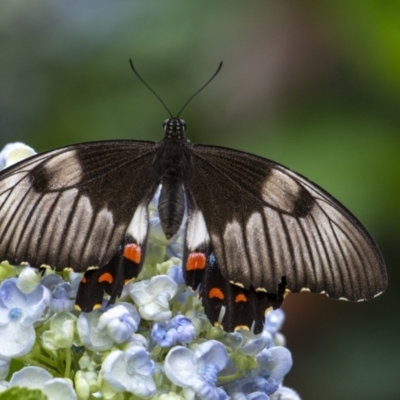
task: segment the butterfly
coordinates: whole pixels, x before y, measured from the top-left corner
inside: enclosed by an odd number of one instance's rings
[[[246,327],[258,333],[262,330],[266,311],[281,306],[286,293],[306,291],[325,294],[333,298],[357,301],[371,299],[385,290],[387,283],[385,264],[377,245],[359,221],[341,204],[322,189],[302,176],[277,163],[255,155],[228,148],[190,143],[185,137],[187,123],[178,116],[163,121],[164,137],[159,142],[132,140],[103,141],[75,144],[35,155],[0,172],[0,258],[14,265],[25,263],[35,267],[49,266],[59,271],[69,268],[77,272],[85,272],[79,287],[76,304],[85,313],[101,306],[105,291],[109,296],[109,303],[113,303],[120,295],[125,282],[137,277],[145,261],[149,227],[148,205],[161,184],[158,208],[162,230],[168,240],[176,235],[187,212],[182,265],[185,283],[193,289],[199,289],[206,315],[213,324],[220,324],[227,332]]]

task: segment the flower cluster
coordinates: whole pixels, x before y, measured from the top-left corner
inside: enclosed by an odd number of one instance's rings
[[[270,311],[267,315],[263,332],[257,335],[245,330],[229,333],[211,325],[205,316],[201,301],[185,285],[182,277],[181,254],[179,244],[182,240],[182,231],[167,242],[160,233],[160,222],[156,211],[157,197],[150,203],[150,241],[144,269],[137,280],[126,285],[120,300],[116,304],[88,313],[82,313],[74,309],[74,301],[81,276],[73,272],[56,273],[50,270],[40,272],[28,266],[12,266],[4,262],[0,267],[0,392],[17,388],[39,389],[51,400],[104,398],[109,400],[146,398],[163,400],[180,399],[224,400],[229,398],[241,400],[300,400],[294,391],[283,386],[282,382],[292,365],[291,353],[284,346],[284,337],[279,332],[284,320],[284,313],[280,310]],[[0,154],[3,165],[8,165],[7,154],[19,153],[8,146],[6,154]]]

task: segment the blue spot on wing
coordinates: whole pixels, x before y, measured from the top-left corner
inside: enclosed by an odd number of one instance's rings
[[[216,261],[216,259],[214,254],[212,251],[208,257],[208,263],[210,268],[214,268]]]

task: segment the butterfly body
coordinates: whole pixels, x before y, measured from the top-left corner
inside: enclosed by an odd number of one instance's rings
[[[343,206],[315,184],[275,162],[250,154],[226,148],[192,144],[185,137],[185,122],[175,117],[164,121],[164,138],[159,142],[124,140],[78,144],[39,154],[8,168],[0,173],[0,258],[14,264],[26,262],[35,267],[47,265],[58,270],[68,268],[85,273],[79,288],[76,303],[85,312],[101,306],[104,291],[109,294],[111,303],[119,297],[124,283],[136,277],[143,266],[149,229],[148,204],[161,184],[158,208],[162,230],[168,240],[177,233],[187,214],[182,265],[186,284],[194,289],[199,288],[207,316],[215,324],[221,324],[228,332],[245,326],[261,332],[266,310],[281,306],[286,291],[297,292],[304,290],[354,301],[366,300],[374,297],[386,288],[387,278],[384,261],[374,241],[357,219]],[[221,319],[221,309],[226,311]]]
[[[185,208],[185,203],[184,184],[191,172],[192,161],[191,158],[191,144],[184,138],[184,121],[174,118],[164,121],[164,139],[158,143],[159,146],[154,164],[159,166],[158,176],[161,177],[159,182],[162,186],[158,205],[158,209],[160,217],[161,225],[167,239],[169,239],[176,234],[182,224]]]

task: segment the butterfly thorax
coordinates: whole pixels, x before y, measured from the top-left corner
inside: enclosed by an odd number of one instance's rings
[[[176,234],[182,224],[185,208],[185,198],[184,189],[185,175],[189,172],[190,164],[190,151],[188,151],[189,144],[184,136],[186,125],[184,121],[177,118],[172,118],[165,121],[163,125],[164,129],[164,138],[159,144],[159,149],[157,155],[158,159],[160,183],[162,187],[159,199],[158,208],[162,228],[167,240]]]

